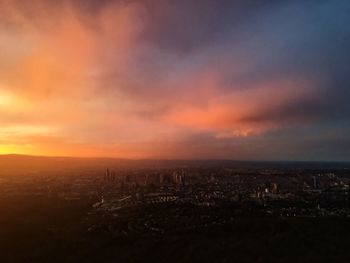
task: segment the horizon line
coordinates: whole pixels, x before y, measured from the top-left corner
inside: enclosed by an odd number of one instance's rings
[[[334,160],[252,160],[247,159],[243,160],[224,158],[127,158],[123,157],[93,156],[79,156],[47,155],[35,155],[27,154],[10,153],[6,154],[0,154],[0,158],[3,157],[23,157],[46,158],[54,158],[77,159],[108,159],[115,160],[138,161],[218,161],[241,162],[258,162],[262,163],[264,162],[269,163],[267,162],[286,163],[350,163],[350,160],[346,161]]]

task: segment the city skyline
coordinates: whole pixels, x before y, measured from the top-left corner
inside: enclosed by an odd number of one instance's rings
[[[287,160],[314,161],[350,161],[349,80],[350,53],[347,49],[350,43],[350,3],[344,0],[326,1],[224,1],[203,0],[200,5],[193,0],[181,1],[160,0],[132,1],[72,1],[36,0],[30,1],[2,0],[0,7],[0,154],[16,154],[52,156],[177,159]]]

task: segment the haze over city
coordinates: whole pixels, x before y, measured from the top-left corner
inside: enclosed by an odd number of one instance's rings
[[[350,4],[347,0],[325,1],[219,1],[171,0],[100,1],[96,0],[76,1],[34,0],[30,1],[0,0],[0,154],[20,154],[57,156],[183,159],[301,160],[350,161],[349,88]]]

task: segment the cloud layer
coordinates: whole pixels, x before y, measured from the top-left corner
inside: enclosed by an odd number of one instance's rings
[[[107,156],[139,158],[217,158],[240,159],[349,160],[350,155],[348,133],[350,127],[349,82],[350,54],[348,50],[350,39],[349,17],[350,5],[347,1],[224,1],[204,0],[199,4],[196,0],[170,1],[165,0],[103,1],[92,0],[78,1],[33,0],[29,1],[3,0],[0,5],[0,154],[11,152],[50,155]]]

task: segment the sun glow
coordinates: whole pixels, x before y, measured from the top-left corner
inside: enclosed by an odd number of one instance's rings
[[[11,106],[14,102],[14,97],[10,92],[3,90],[2,86],[0,86],[0,107],[4,107]]]

